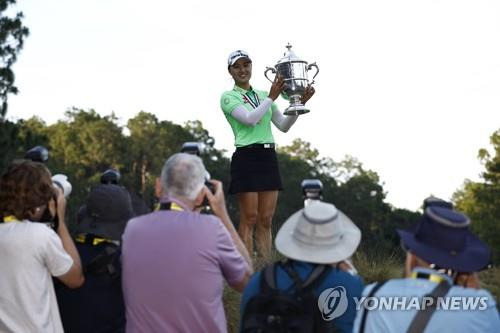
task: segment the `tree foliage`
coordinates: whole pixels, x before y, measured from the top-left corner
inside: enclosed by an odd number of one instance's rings
[[[463,188],[453,194],[453,199],[456,204],[457,208],[466,213],[471,219],[471,229],[482,239],[488,243],[493,250],[495,260],[500,259],[500,128],[491,135],[490,140],[492,147],[492,152],[484,148],[480,149],[478,153],[478,157],[486,169],[481,173],[482,182],[473,182],[469,180],[465,180]]]
[[[15,94],[19,91],[14,84],[15,78],[14,73],[12,70],[12,65],[16,62],[18,54],[22,48],[24,43],[24,39],[28,36],[29,32],[28,28],[22,25],[23,13],[19,12],[12,17],[6,15],[5,13],[10,5],[15,4],[16,0],[0,0],[0,103],[0,121],[2,121],[7,111],[7,101],[9,93]]]
[[[37,117],[3,125],[10,136],[7,144],[1,147],[5,152],[2,168],[14,157],[22,157],[26,150],[36,145],[44,145],[50,150],[49,167],[53,173],[66,173],[74,187],[69,203],[70,221],[74,221],[74,217],[78,208],[84,201],[91,185],[99,183],[101,173],[110,168],[118,169],[122,175],[121,184],[142,199],[149,208],[154,204],[154,182],[167,158],[174,153],[179,152],[184,142],[195,141],[203,143],[204,147],[201,157],[212,178],[221,180],[226,190],[229,184],[230,159],[226,151],[215,149],[215,140],[199,121],[190,121],[181,126],[166,120],[160,120],[153,114],[142,111],[128,121],[125,127],[119,125],[114,115],[102,116],[95,111],[72,108],[66,112],[65,118],[49,126]],[[376,172],[365,169],[360,161],[348,155],[341,161],[337,162],[327,157],[321,157],[318,151],[308,142],[298,139],[278,150],[278,156],[284,189],[280,194],[273,225],[275,233],[288,217],[303,206],[303,194],[300,186],[303,179],[318,178],[323,184],[323,200],[333,203],[359,226],[363,235],[363,246],[372,249],[376,247],[389,252],[399,249],[399,241],[394,229],[408,226],[416,219],[417,213],[395,209],[385,202],[385,192]],[[235,196],[228,196],[227,201],[232,219],[236,225],[239,219]]]

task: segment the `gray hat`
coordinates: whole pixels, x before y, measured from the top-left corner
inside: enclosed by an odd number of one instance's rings
[[[356,250],[360,242],[361,236],[361,232],[347,216],[340,211],[332,204],[319,201],[314,201],[291,216],[283,225],[280,229],[276,237],[275,242],[276,249],[285,256],[289,258],[306,262],[323,264],[340,262],[350,257]]]
[[[87,200],[86,204],[81,207],[78,213],[77,220],[77,231],[91,234],[114,240],[120,240],[125,227],[128,220],[134,216],[130,195],[127,190],[118,185],[108,184],[100,184],[92,188]]]

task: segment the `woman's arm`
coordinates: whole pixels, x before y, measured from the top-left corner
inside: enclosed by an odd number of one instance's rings
[[[283,115],[277,108],[273,110],[272,117],[272,121],[275,126],[281,131],[286,133],[291,127],[294,124],[298,117],[298,115],[291,116],[287,116]]]
[[[258,107],[254,109],[250,112],[242,105],[237,106],[231,113],[232,116],[240,122],[246,125],[255,126],[262,118],[266,113],[271,106],[273,102],[280,94],[284,87],[284,81],[281,76],[277,75],[272,85],[268,96]]]
[[[268,97],[256,108],[249,112],[243,105],[239,105],[233,110],[231,114],[235,119],[244,124],[250,126],[255,126],[262,118],[266,113],[271,106],[273,101],[272,99]]]

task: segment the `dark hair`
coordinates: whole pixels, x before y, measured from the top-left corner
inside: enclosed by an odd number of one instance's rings
[[[39,206],[47,204],[49,200],[56,195],[52,182],[50,171],[41,163],[25,160],[18,160],[11,163],[4,174],[0,177],[0,219],[12,215],[20,220],[29,218],[29,211]]]

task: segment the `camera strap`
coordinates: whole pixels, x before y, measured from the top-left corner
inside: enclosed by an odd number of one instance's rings
[[[159,209],[160,210],[167,210],[180,211],[184,211],[183,207],[182,207],[174,202],[168,202],[164,203],[161,203]]]

